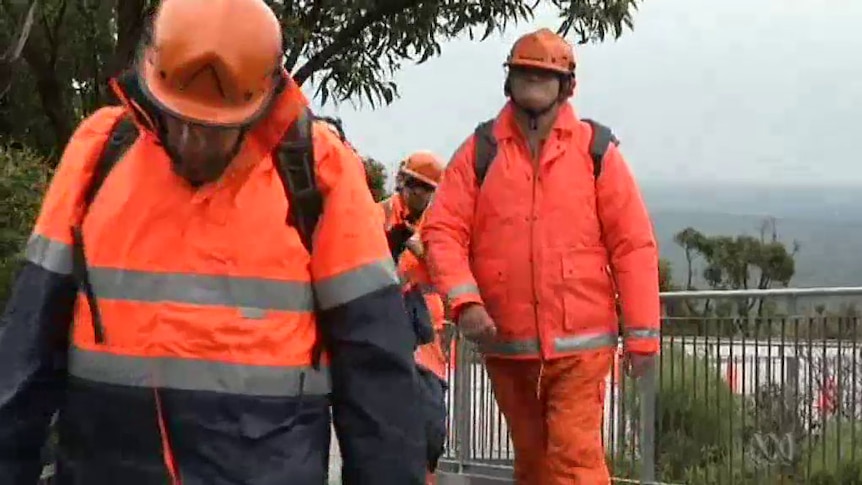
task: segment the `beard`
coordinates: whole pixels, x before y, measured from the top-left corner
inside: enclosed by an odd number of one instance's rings
[[[222,176],[233,159],[235,150],[228,154],[220,153],[195,152],[183,154],[179,153],[171,157],[173,171],[179,176],[185,180],[194,187],[199,187],[208,183],[214,182]]]

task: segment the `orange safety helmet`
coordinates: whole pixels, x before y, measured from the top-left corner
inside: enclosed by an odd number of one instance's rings
[[[263,0],[163,0],[158,8],[153,25],[153,36],[139,60],[138,70],[143,89],[160,108],[182,119],[209,125],[242,126],[254,121],[267,107],[274,94],[281,72],[282,40],[281,27],[274,13]]]
[[[504,66],[511,67],[523,67],[544,69],[566,75],[573,75],[576,66],[576,62],[573,48],[567,41],[557,34],[546,28],[543,28],[537,31],[524,35],[515,42]]]
[[[439,157],[428,151],[419,151],[410,155],[402,162],[399,174],[419,180],[436,188],[442,178],[444,170],[444,164]]]

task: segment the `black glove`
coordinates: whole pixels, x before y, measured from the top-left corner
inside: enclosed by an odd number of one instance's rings
[[[424,296],[420,290],[414,287],[404,294],[405,303],[405,307],[417,338],[417,345],[423,345],[433,342],[436,336],[430,312],[425,301]]]
[[[389,246],[393,259],[397,261],[401,254],[406,248],[406,243],[415,232],[415,230],[406,224],[402,223],[403,224],[394,225],[387,233],[387,238]]]
[[[447,434],[447,413],[445,396],[447,389],[446,384],[431,372],[419,366],[418,373],[420,380],[421,395],[423,403],[427,444],[426,449],[426,455],[428,471],[434,473],[438,467],[439,460],[445,452],[445,446]]]

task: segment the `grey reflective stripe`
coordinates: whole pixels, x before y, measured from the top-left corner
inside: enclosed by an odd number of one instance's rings
[[[311,285],[307,282],[283,281],[270,279],[182,273],[150,272],[99,267],[91,267],[88,271],[95,295],[102,299],[147,302],[173,302],[199,305],[232,307],[241,309],[245,313],[255,313],[254,310],[268,310],[306,312],[314,311]]]
[[[59,274],[68,275],[72,273],[72,246],[46,237],[38,234],[33,234],[30,237],[26,246],[25,255],[26,260],[47,270]]]
[[[655,328],[626,328],[624,331],[625,338],[655,339],[660,338],[660,330]]]
[[[512,356],[521,355],[534,355],[540,352],[539,342],[535,339],[518,341],[497,341],[480,346],[481,353],[500,355],[508,355]]]
[[[566,352],[578,350],[589,350],[610,347],[614,347],[618,345],[618,335],[614,333],[601,333],[603,334],[583,335],[559,337],[555,339],[554,346],[555,351],[560,352]]]
[[[401,286],[411,285],[410,288],[413,289],[418,289],[421,294],[425,295],[432,294],[436,294],[434,286],[429,284],[421,283],[416,284],[412,284],[407,276],[401,274],[400,279]]]
[[[69,357],[69,374],[79,378],[101,383],[134,387],[154,387],[196,391],[206,391],[253,396],[288,397],[303,395],[324,395],[330,392],[330,379],[327,369],[317,371],[310,367],[294,367],[262,366],[190,359],[159,357],[152,358],[121,355],[104,352],[88,351],[72,346]]]
[[[603,334],[568,336],[562,336],[554,339],[554,352],[568,352],[582,350],[590,350],[618,346],[618,335],[611,333],[601,333]],[[535,355],[540,354],[540,346],[538,340],[534,339],[503,342],[499,341],[480,346],[481,352],[489,354],[514,356]]]
[[[314,285],[320,307],[325,310],[339,306],[389,286],[399,286],[399,278],[392,258],[386,259],[374,262],[332,277],[316,281]]]
[[[447,299],[451,300],[463,295],[468,294],[479,294],[478,286],[474,283],[467,283],[455,287],[450,290],[447,294]]]

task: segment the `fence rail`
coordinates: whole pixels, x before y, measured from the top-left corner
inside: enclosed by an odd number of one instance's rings
[[[839,297],[862,300],[862,288],[810,288],[736,291],[671,292],[663,294],[662,353],[654,373],[634,382],[620,371],[620,354],[608,376],[603,433],[608,459],[618,483],[680,483],[693,484],[862,483],[862,383],[862,323],[855,312],[831,313],[819,305],[802,308],[805,301]],[[450,436],[443,467],[444,475],[455,474],[468,483],[512,483],[513,450],[505,423],[497,407],[480,357],[468,342],[457,341],[457,362],[450,375]]]

